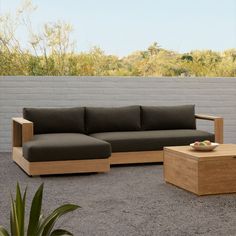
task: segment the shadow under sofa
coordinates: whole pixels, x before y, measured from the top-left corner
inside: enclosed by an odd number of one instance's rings
[[[63,108],[23,108],[23,118],[13,118],[13,160],[29,175],[39,175],[92,172],[108,172],[110,169],[110,165],[118,164],[163,162],[163,147],[168,146],[175,146],[186,145],[197,140],[208,140],[223,143],[223,118],[205,115],[195,115],[195,105],[169,106],[136,106],[118,107],[85,107]],[[214,122],[214,134],[196,129],[196,119],[202,119],[209,120]]]

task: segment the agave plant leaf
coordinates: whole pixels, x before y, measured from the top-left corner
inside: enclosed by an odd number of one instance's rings
[[[21,191],[19,185],[19,183],[17,183],[16,192],[16,198],[15,202],[16,206],[16,216],[19,228],[20,234],[22,236],[24,235],[24,225],[25,209],[25,204],[26,192],[27,190],[25,189],[24,195],[22,199]]]
[[[41,213],[42,202],[43,190],[43,185],[42,183],[36,192],[33,199],[31,206],[29,221],[28,229],[27,232],[27,236],[37,235],[37,233],[39,225],[39,221]]]
[[[11,198],[11,211],[10,215],[11,221],[10,220],[11,226],[11,235],[18,236],[20,236],[20,232],[19,225],[17,217],[16,202],[14,201],[12,195]]]
[[[24,192],[23,199],[23,214],[22,212],[23,216],[23,220],[22,222],[23,228],[22,230],[23,234],[21,235],[25,235],[25,226],[24,228],[25,224],[25,207],[26,197],[27,191],[27,187],[26,187]]]
[[[68,236],[72,236],[74,235],[70,232],[66,230],[61,229],[57,229],[53,231],[50,235],[51,236],[64,236],[62,235]]]
[[[0,227],[0,236],[10,236],[6,229],[1,226]]]
[[[42,225],[43,221],[44,221],[44,217],[42,213],[39,218],[39,226]]]
[[[14,223],[13,214],[13,208],[11,205],[10,216],[10,227],[11,233],[12,235],[16,234],[16,231]]]
[[[63,205],[54,210],[43,222],[40,227],[38,232],[39,236],[42,232],[42,236],[49,236],[52,230],[54,225],[59,218],[63,215],[67,213],[75,210],[80,207],[78,205],[70,204],[66,204],[64,205]]]

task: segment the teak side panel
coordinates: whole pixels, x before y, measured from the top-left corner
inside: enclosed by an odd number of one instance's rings
[[[165,150],[164,153],[164,175],[165,181],[192,192],[198,194],[198,162],[195,160],[186,158],[181,156]]]
[[[21,147],[23,144],[24,143],[31,140],[33,136],[33,123],[22,118],[13,118],[12,121],[12,146],[15,147]]]
[[[57,174],[76,173],[97,172],[107,172],[110,170],[110,166],[108,158],[104,159],[84,160],[74,160],[60,161],[38,162],[28,162],[22,155],[22,148],[17,147],[19,148],[14,147],[13,150],[13,160],[29,175],[42,175]]]
[[[21,147],[22,145],[22,125],[13,120],[12,123],[12,146],[15,147]]]
[[[232,157],[230,158],[226,158],[222,157],[222,161],[218,159],[214,161],[212,160],[201,162],[199,162],[199,194],[201,195],[208,194],[227,193],[236,192],[236,158]]]
[[[120,164],[125,164],[142,163],[146,163],[163,162],[163,151],[140,151],[136,152],[122,152],[112,153],[111,157],[109,159],[111,165]]]
[[[29,123],[25,124],[23,124],[22,127],[22,143],[24,143],[31,140],[33,136],[33,125]]]
[[[223,122],[223,118],[217,118],[216,120],[215,118],[214,125],[215,141],[216,142],[222,144],[224,141],[224,133],[223,124],[224,126]]]
[[[224,130],[223,128],[224,122],[222,117],[213,116],[209,115],[201,114],[196,114],[195,117],[197,119],[199,119],[213,121],[214,123],[214,130],[215,138],[215,142],[220,143],[222,144],[224,141]]]

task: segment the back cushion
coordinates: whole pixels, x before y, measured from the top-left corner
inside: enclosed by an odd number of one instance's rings
[[[132,131],[139,130],[141,129],[140,112],[140,106],[129,106],[127,107],[122,107],[104,108],[86,107],[86,116],[85,114],[87,132],[90,133],[102,132],[123,131]]]
[[[142,115],[142,129],[145,130],[160,130],[181,129],[196,129],[195,110],[195,106],[193,105],[184,105],[180,106],[143,106],[141,107]]]
[[[23,111],[23,117],[28,120],[32,121],[34,124],[34,133],[36,134],[51,133],[84,133],[85,131],[84,116],[84,108],[80,107],[76,108],[24,108]]]

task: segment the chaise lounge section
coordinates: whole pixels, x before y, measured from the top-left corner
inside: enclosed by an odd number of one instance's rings
[[[44,175],[51,174],[74,173],[97,172],[108,172],[110,169],[109,157],[111,154],[111,148],[109,143],[89,136],[85,134],[85,125],[84,120],[85,112],[85,108],[40,108],[38,109],[32,108],[22,110],[24,118],[13,118],[13,160],[29,175]]]
[[[168,146],[175,146],[186,145],[197,140],[207,140],[223,143],[223,119],[219,117],[200,115],[195,115],[195,109],[194,105],[173,106],[140,106],[136,106],[103,108],[95,107],[59,108],[23,108],[23,118],[13,118],[13,160],[29,175],[57,174],[72,173],[95,172],[105,172],[109,171],[110,165],[119,164],[163,162],[163,147]],[[206,119],[214,122],[214,134],[196,129],[196,119]]]

